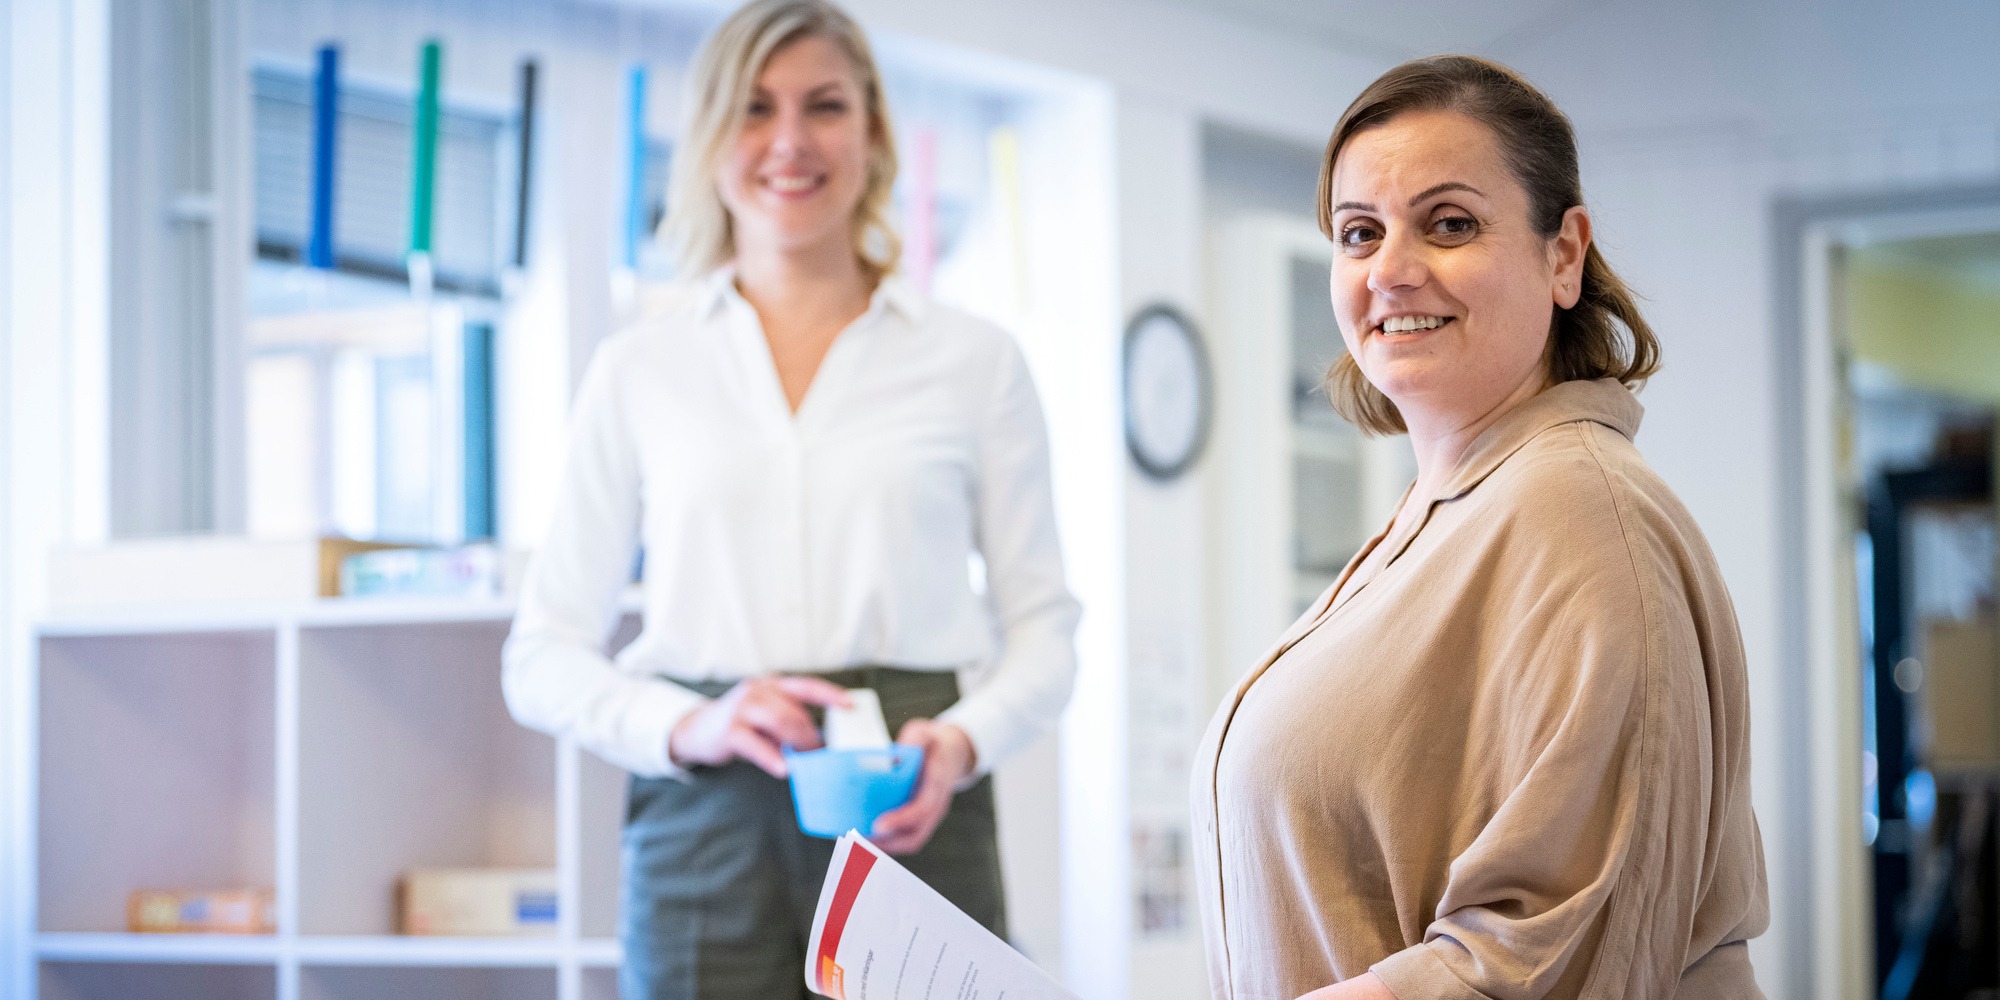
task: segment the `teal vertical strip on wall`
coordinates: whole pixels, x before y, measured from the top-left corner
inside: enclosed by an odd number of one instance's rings
[[[441,44],[433,38],[423,45],[421,60],[421,81],[416,110],[414,139],[412,213],[410,247],[412,253],[430,253],[432,246],[432,227],[442,54]]]
[[[464,539],[469,542],[497,538],[497,499],[494,380],[495,329],[492,323],[476,322],[465,325],[463,333],[463,396],[464,416],[463,437]]]

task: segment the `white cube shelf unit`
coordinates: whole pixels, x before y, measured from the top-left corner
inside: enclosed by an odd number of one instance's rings
[[[170,1000],[359,1000],[390,997],[609,1000],[616,997],[618,872],[625,775],[572,745],[521,728],[507,715],[500,691],[500,653],[513,611],[505,602],[329,600],[251,610],[156,609],[69,616],[38,628],[31,733],[31,897],[24,902],[26,995],[51,1000],[148,997]],[[528,939],[411,937],[395,935],[394,885],[411,868],[473,866],[555,868],[559,877],[559,924],[554,936]],[[272,935],[138,935],[124,932],[127,896],[140,887],[274,887],[278,927]],[[627,612],[610,645],[615,650],[637,633],[637,615]]]

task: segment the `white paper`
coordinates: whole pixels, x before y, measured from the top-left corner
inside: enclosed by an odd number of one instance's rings
[[[852,830],[837,841],[817,909],[807,951],[806,984],[811,991],[836,1000],[1077,1000],[1074,994]]]
[[[857,749],[884,749],[890,746],[891,742],[878,694],[874,689],[859,688],[846,691],[851,704],[849,708],[827,707],[825,715],[824,737],[827,747],[840,750]]]

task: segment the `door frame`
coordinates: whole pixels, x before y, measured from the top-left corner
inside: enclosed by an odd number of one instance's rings
[[[1791,897],[1780,902],[1804,926],[1781,946],[1809,985],[1803,995],[1861,1000],[1875,996],[1869,862],[1861,834],[1861,722],[1858,625],[1851,535],[1857,514],[1846,504],[1840,453],[1845,411],[1845,341],[1833,300],[1838,278],[1835,256],[1842,248],[1880,241],[2000,230],[2000,183],[1778,198],[1771,213],[1775,393],[1778,467],[1775,516],[1781,649],[1779,690],[1805,696],[1787,698],[1779,710],[1787,745],[1810,748],[1781,785],[1786,816],[1808,818],[1803,826],[1788,822],[1767,855],[1791,875],[1773,882]]]
[[[1254,209],[1211,221],[1206,275],[1214,336],[1211,341],[1216,393],[1207,499],[1210,543],[1208,700],[1216,703],[1296,617],[1297,590],[1293,543],[1296,515],[1293,482],[1294,424],[1292,262],[1306,258],[1325,269],[1334,261],[1335,248],[1310,217]],[[1405,436],[1358,435],[1355,460],[1360,478],[1359,516],[1371,532],[1391,518],[1416,470]]]

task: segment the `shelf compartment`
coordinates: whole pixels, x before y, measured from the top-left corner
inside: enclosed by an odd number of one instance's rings
[[[254,630],[141,636],[45,634],[39,641],[37,815],[39,930],[116,933],[125,929],[129,893],[140,888],[218,888],[268,886],[275,884],[275,632]]]
[[[622,769],[607,763],[585,750],[574,754],[578,764],[578,826],[579,934],[584,938],[612,938],[616,936],[621,888],[622,829],[624,824],[630,775]],[[636,638],[641,629],[641,617],[634,613],[623,614],[606,646],[607,654],[614,656]]]
[[[578,848],[580,932],[584,937],[610,938],[617,934],[621,884],[622,833],[629,780],[628,773],[584,751],[576,755],[579,762],[579,841]]]
[[[468,967],[305,966],[300,969],[300,1000],[375,1000],[386,997],[421,997],[427,1000],[555,1000],[558,989],[555,969]]]
[[[580,971],[580,992],[581,1000],[619,1000],[618,971],[614,968],[586,968]]]
[[[278,988],[275,965],[219,964],[154,964],[123,962],[77,962],[44,960],[39,967],[40,1000],[124,1000],[140,996],[152,1000],[274,1000]]]
[[[299,930],[302,935],[389,935],[395,933],[394,890],[398,878],[413,868],[484,867],[555,868],[555,742],[517,725],[506,712],[500,689],[500,651],[509,625],[504,619],[302,627],[299,636]]]

